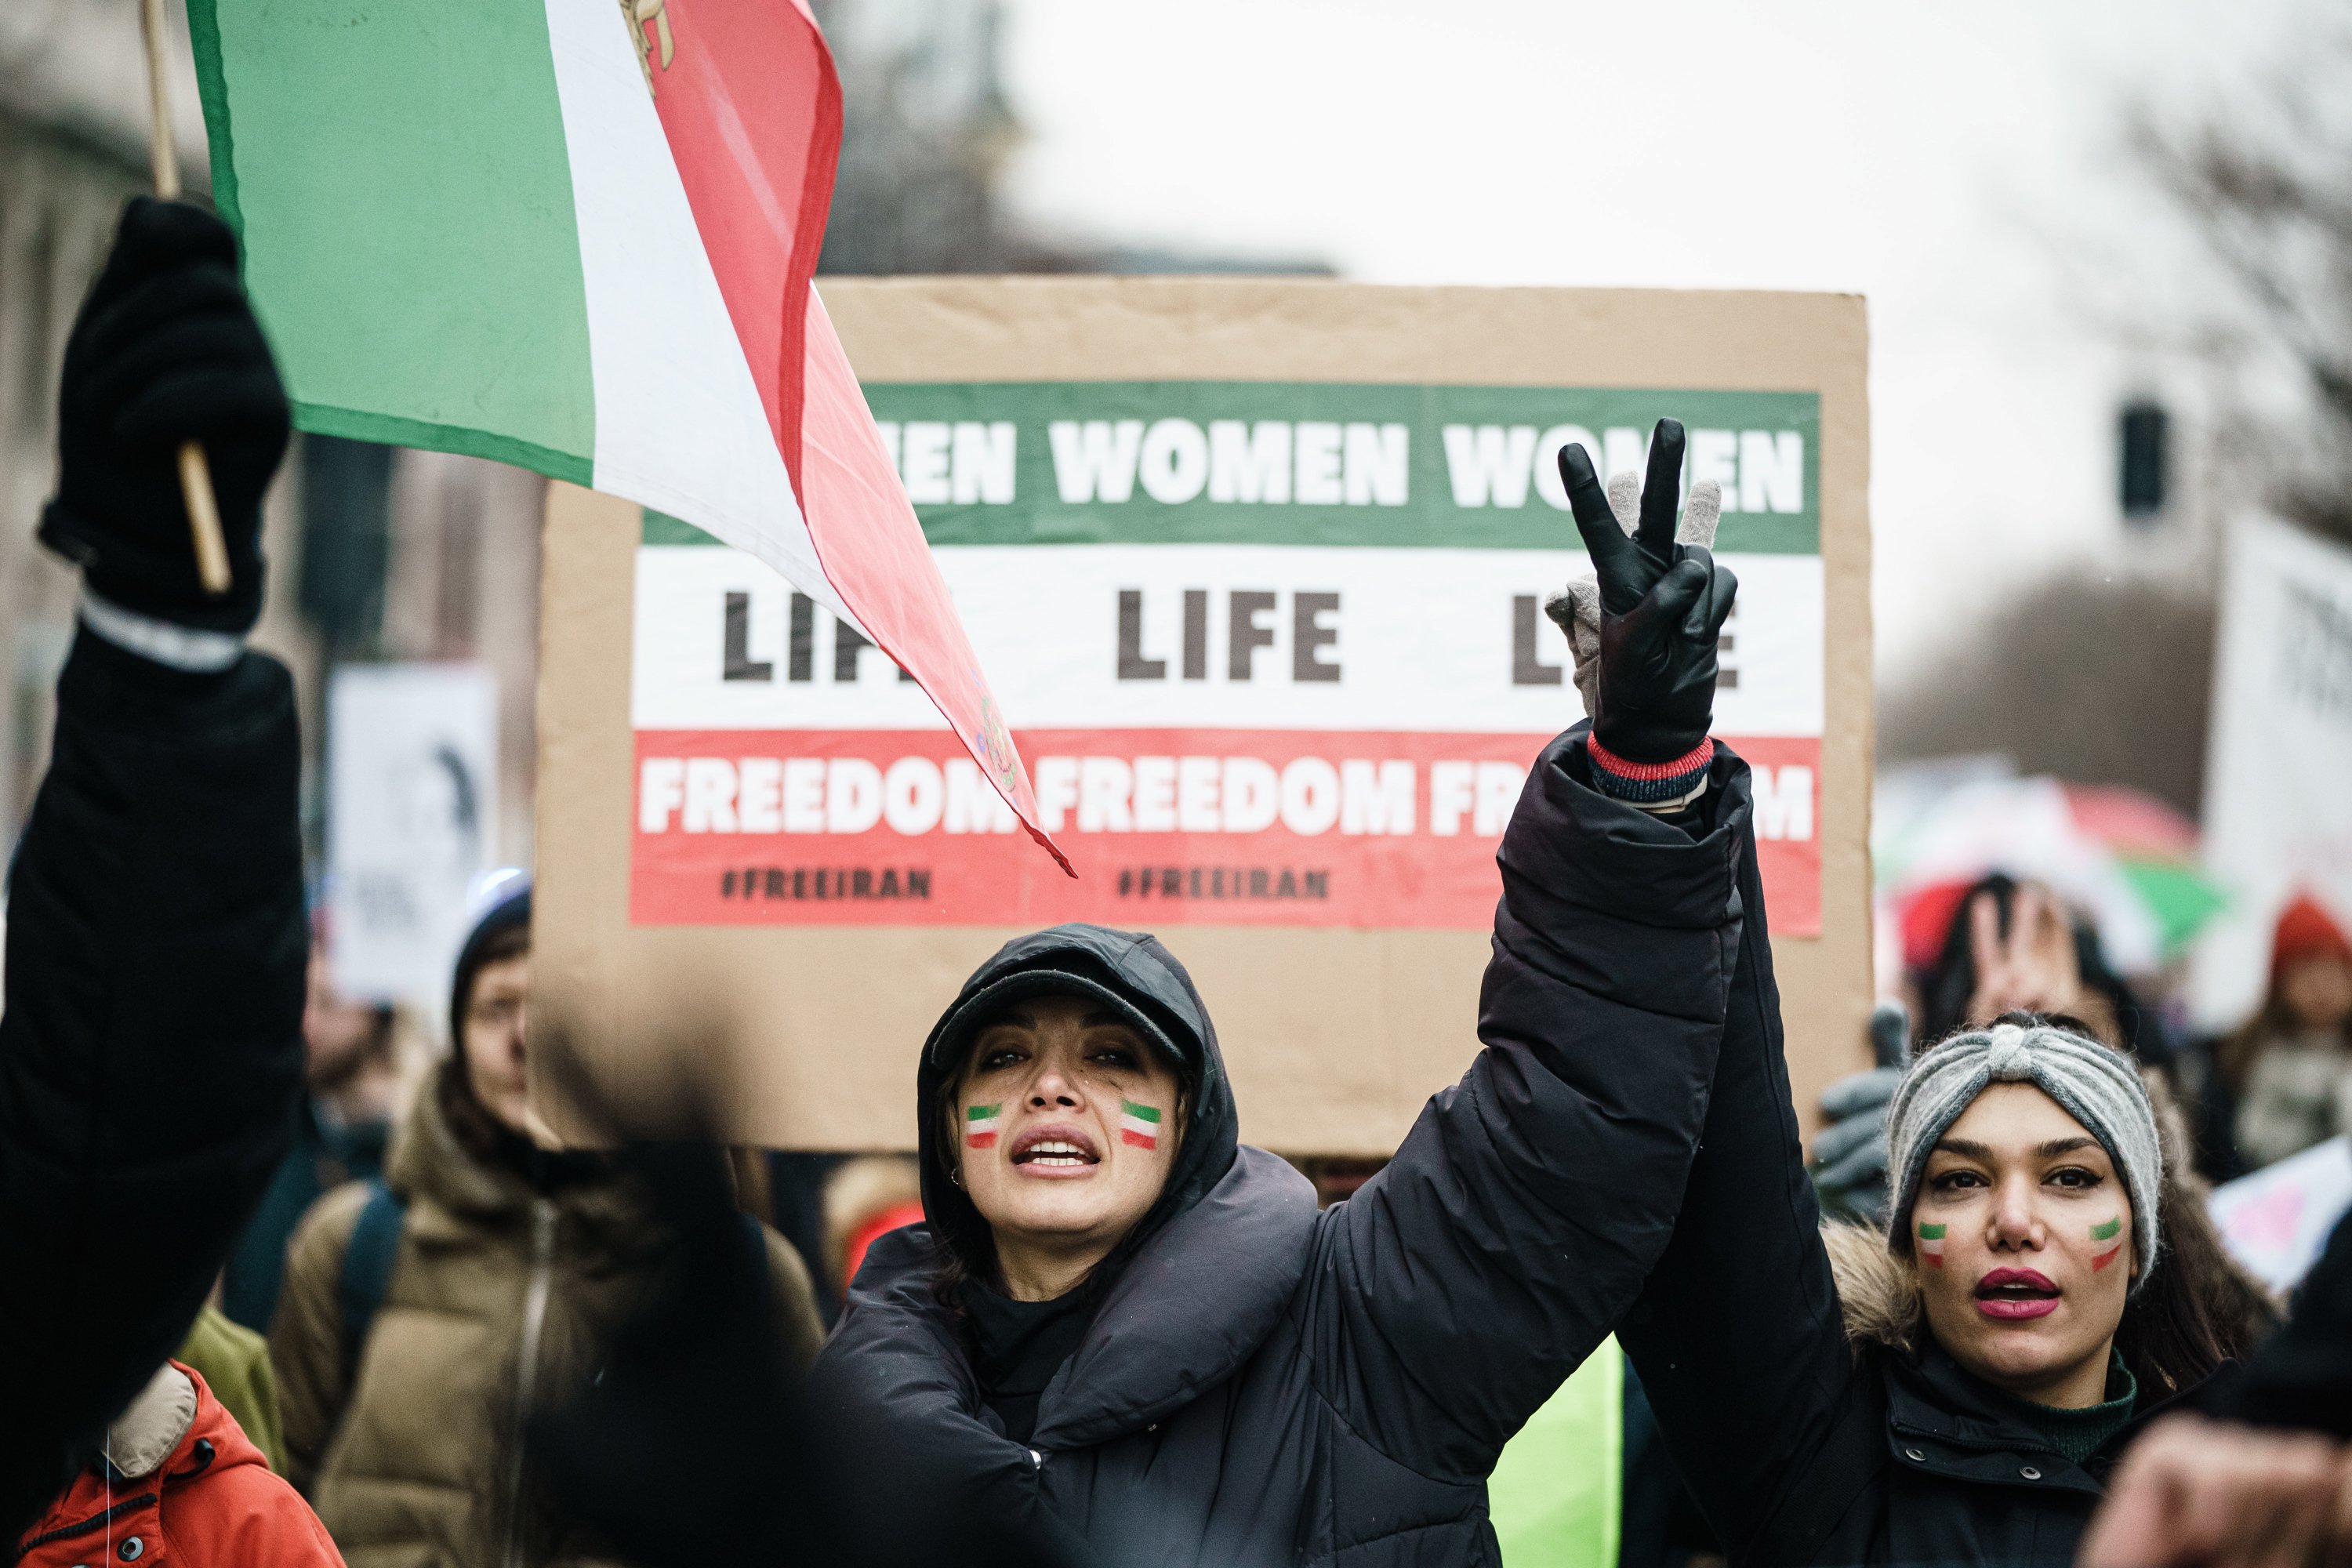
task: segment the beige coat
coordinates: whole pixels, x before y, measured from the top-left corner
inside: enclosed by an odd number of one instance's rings
[[[353,1374],[347,1378],[341,1280],[343,1257],[368,1192],[356,1183],[322,1196],[296,1230],[269,1346],[280,1380],[289,1468],[354,1568],[522,1568],[586,1561],[587,1543],[547,1505],[520,1452],[521,1420],[535,1401],[583,1381],[604,1341],[636,1303],[667,1244],[637,1187],[621,1178],[593,1178],[540,1194],[519,1173],[478,1156],[459,1135],[437,1080],[422,1093],[387,1162],[386,1182],[407,1201],[398,1256]],[[797,1359],[812,1360],[823,1337],[805,1270],[795,1251],[769,1231],[769,1270]],[[460,1097],[459,1113],[482,1117]]]

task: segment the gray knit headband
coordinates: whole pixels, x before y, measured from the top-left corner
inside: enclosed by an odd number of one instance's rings
[[[1888,1239],[1890,1249],[1906,1254],[1912,1248],[1909,1218],[1929,1153],[1959,1117],[1990,1082],[2029,1082],[2039,1088],[2096,1138],[2115,1163],[2132,1200],[2137,1270],[2134,1292],[2149,1279],[2161,1247],[2158,1210],[2163,1168],[2154,1111],[2132,1060],[2118,1052],[2061,1028],[2005,1024],[1953,1037],[1917,1058],[1897,1088],[1888,1111],[1889,1169],[1895,1180]]]

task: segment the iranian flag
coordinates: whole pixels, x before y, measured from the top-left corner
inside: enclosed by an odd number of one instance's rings
[[[804,0],[478,0],[441,7],[358,0],[188,0],[218,205],[243,238],[247,284],[278,356],[300,429],[492,458],[638,502],[755,554],[872,640],[916,679],[1041,845],[1062,857],[1038,825],[1031,786],[813,281],[825,224],[842,124],[839,88],[828,51]]]

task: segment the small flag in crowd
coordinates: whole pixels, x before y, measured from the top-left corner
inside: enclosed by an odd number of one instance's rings
[[[752,552],[865,635],[917,679],[1039,842],[1063,858],[1039,826],[1030,784],[812,279],[824,237],[841,132],[840,86],[806,0],[484,0],[439,9],[341,0],[188,0],[218,205],[242,235],[247,283],[306,431],[496,458],[644,504]]]

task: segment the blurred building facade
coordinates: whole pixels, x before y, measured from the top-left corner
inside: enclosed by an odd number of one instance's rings
[[[34,542],[39,510],[55,483],[57,378],[72,318],[103,259],[122,201],[148,187],[146,87],[136,7],[103,0],[35,0],[0,14],[0,687],[8,702],[0,734],[0,848],[15,842],[46,763],[54,713],[53,685],[72,636],[76,575]],[[299,437],[264,507],[270,585],[255,643],[284,658],[295,673],[303,713],[305,824],[314,855],[323,848],[324,672],[335,662],[384,659],[475,659],[495,672],[500,700],[500,859],[528,861],[531,839],[539,543],[544,482],[535,475],[476,459]],[[173,6],[175,131],[188,188],[208,190],[203,126],[182,16]]]

